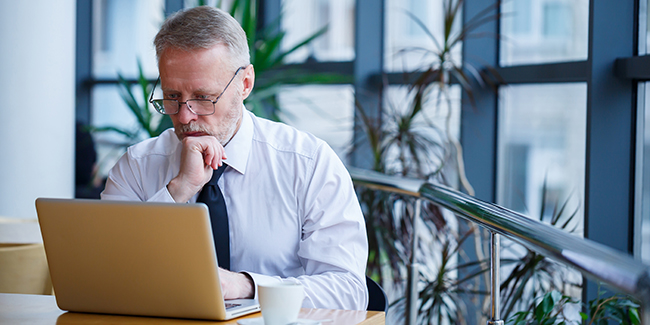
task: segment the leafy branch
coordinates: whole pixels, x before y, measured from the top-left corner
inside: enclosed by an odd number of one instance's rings
[[[639,304],[629,297],[622,295],[616,295],[608,297],[603,297],[605,291],[599,291],[599,296],[585,305],[588,313],[580,312],[580,319],[570,319],[565,313],[565,307],[569,304],[579,305],[580,302],[557,291],[554,290],[545,294],[534,307],[532,311],[525,311],[514,314],[507,322],[508,325],[522,325],[526,324],[537,325],[568,324],[595,325],[605,325],[612,321],[618,324],[631,325],[638,325],[641,323],[638,311]]]

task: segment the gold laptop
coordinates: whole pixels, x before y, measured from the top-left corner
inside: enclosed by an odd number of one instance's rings
[[[204,204],[182,204],[39,198],[35,202],[57,304],[63,310],[82,312],[218,320],[227,320],[260,310],[256,300],[250,299],[224,301],[219,280],[216,255],[208,210]]]

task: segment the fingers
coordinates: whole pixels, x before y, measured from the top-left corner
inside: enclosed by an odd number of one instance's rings
[[[219,166],[221,165],[221,161],[214,158],[216,157],[214,148],[210,146],[209,146],[203,150],[204,163],[206,166],[210,166],[212,169],[216,169],[215,165]]]
[[[226,270],[219,267],[219,277],[221,285],[222,293],[224,299],[237,299],[236,295],[233,289],[234,284],[233,281],[232,272]]]
[[[211,166],[214,170],[223,165],[223,160],[227,159],[225,152],[225,148],[222,147],[221,144],[215,141],[216,145],[211,143],[207,143],[205,147],[203,147],[203,152],[204,162],[206,166]]]
[[[252,281],[249,277],[242,273],[238,273],[219,268],[219,276],[223,295],[225,299],[243,299],[252,298],[254,295],[254,285]]]
[[[222,160],[226,159],[225,149],[223,147],[214,137],[208,136],[202,136],[200,137],[189,137],[184,139],[184,146],[201,155],[204,166],[209,166],[215,169],[222,165]]]
[[[178,202],[186,202],[194,195],[209,181],[212,176],[212,170],[215,170],[224,163],[221,162],[226,158],[225,150],[221,144],[213,136],[202,136],[198,137],[187,137],[182,140],[182,145],[181,160],[179,174],[171,180],[167,187],[172,197]]]
[[[227,282],[228,275],[226,271],[220,267],[218,269],[219,277],[222,293],[224,299],[229,299],[230,294],[228,284],[228,280]]]

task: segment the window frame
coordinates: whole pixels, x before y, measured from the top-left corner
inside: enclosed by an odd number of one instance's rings
[[[639,1],[629,2],[589,1],[588,59],[581,61],[499,67],[499,43],[496,37],[473,38],[464,41],[462,57],[480,61],[496,67],[505,84],[523,84],[577,82],[587,82],[587,147],[585,187],[585,236],[621,251],[634,253],[635,195],[638,83],[650,80],[650,55],[638,56]],[[383,71],[385,4],[374,0],[356,0],[355,21],[355,60],[346,62],[300,63],[300,67],[314,71],[335,71],[350,77],[355,88],[355,99],[370,117],[381,118],[382,92],[381,78]],[[476,191],[476,197],[491,202],[496,202],[498,94],[487,88],[476,90],[474,95],[477,109],[472,108],[466,94],[462,97],[461,140],[464,150],[467,175]],[[76,119],[88,126],[91,120],[91,89],[98,84],[117,84],[118,80],[100,80],[92,78],[92,19],[93,1],[78,0],[77,5],[76,83]],[[354,140],[357,147],[349,161],[352,166],[369,167],[368,144],[361,126],[355,123]],[[259,27],[273,20],[280,14],[281,0],[259,0],[262,21],[258,22]],[[495,5],[498,0],[465,0],[462,18],[466,21],[488,6]],[[495,20],[481,25],[477,31],[493,35],[499,35],[499,21]],[[167,15],[182,8],[184,0],[165,0],[165,11]],[[387,74],[391,84],[404,83],[404,73]],[[597,288],[591,283],[584,291],[586,299],[595,297]],[[496,6],[493,13],[499,14]]]

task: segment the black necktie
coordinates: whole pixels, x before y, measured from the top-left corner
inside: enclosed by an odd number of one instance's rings
[[[210,214],[213,235],[218,259],[218,266],[230,270],[229,232],[228,217],[224,198],[217,184],[220,177],[228,165],[224,164],[213,172],[211,180],[205,184],[198,197],[197,202],[205,203],[208,207]]]

